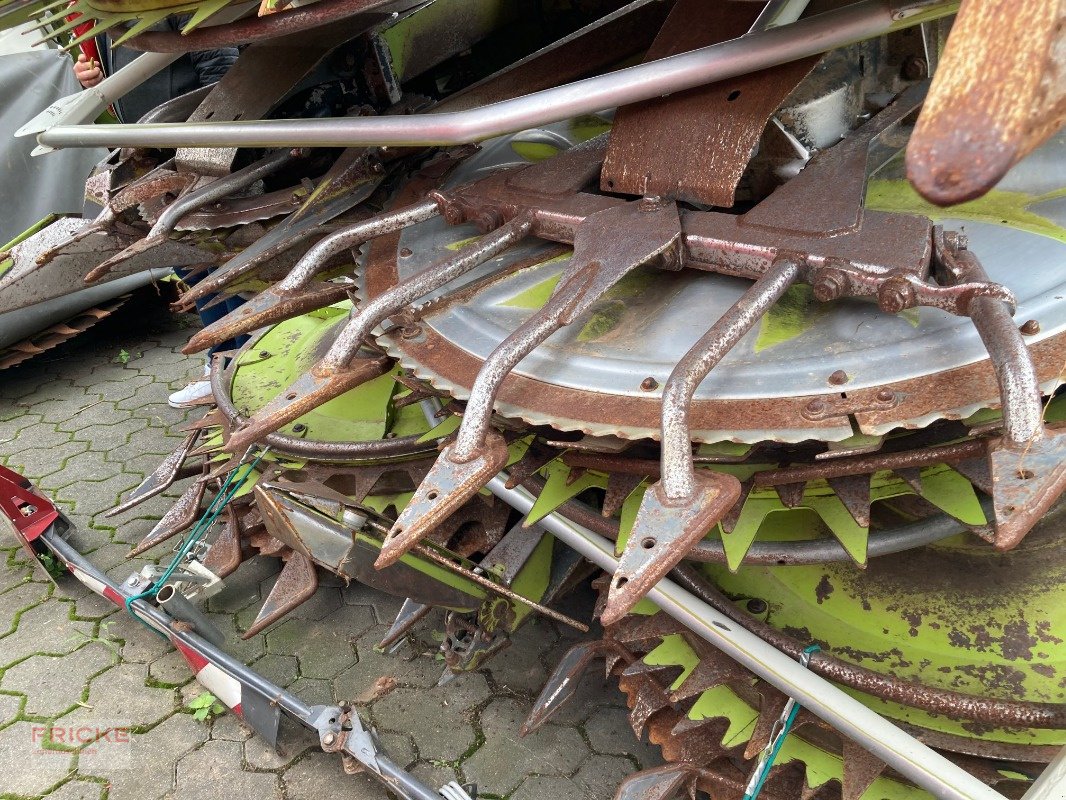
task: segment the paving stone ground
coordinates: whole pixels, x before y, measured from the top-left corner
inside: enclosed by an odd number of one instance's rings
[[[366,777],[344,775],[339,758],[319,752],[306,732],[284,729],[279,752],[274,752],[229,714],[198,722],[186,704],[202,691],[167,642],[75,583],[57,588],[35,572],[11,539],[0,539],[0,799],[127,800],[238,798],[305,800],[341,793],[350,800],[379,800],[389,795]],[[371,649],[399,608],[399,601],[355,584],[344,586],[324,575],[319,595],[293,618],[244,643],[239,640],[278,571],[278,562],[264,559],[243,565],[210,602],[211,617],[231,639],[230,650],[311,703],[354,701],[377,728],[392,758],[431,782],[476,782],[483,798],[607,800],[627,773],[661,763],[656,749],[635,739],[626,719],[624,697],[595,670],[586,677],[570,707],[539,731],[521,740],[516,733],[548,671],[574,639],[569,631],[539,618],[520,631],[511,647],[477,673],[461,676],[442,688],[435,685],[443,667],[434,654],[432,616],[397,654],[387,657]],[[120,517],[102,515],[181,441],[180,425],[202,413],[170,410],[165,397],[202,368],[200,359],[180,354],[196,320],[170,314],[163,303],[146,294],[84,335],[0,375],[0,463],[24,474],[58,502],[78,527],[73,542],[113,577],[122,579],[143,564],[123,557],[180,494],[181,485]],[[133,726],[129,744],[71,746],[63,740],[62,730]],[[381,696],[373,687],[383,675],[395,679],[395,688]]]

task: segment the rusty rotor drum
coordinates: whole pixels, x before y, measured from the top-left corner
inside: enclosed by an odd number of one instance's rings
[[[893,317],[858,299],[819,304],[799,285],[722,362],[697,392],[688,411],[694,441],[841,441],[858,432],[877,437],[899,428],[921,428],[939,419],[966,419],[979,410],[1000,407],[999,391],[993,367],[969,323],[928,307]],[[659,389],[696,332],[739,294],[745,283],[728,276],[693,270],[666,273],[649,270],[593,307],[589,324],[556,335],[505,377],[495,405],[499,414],[533,424],[629,439],[658,438],[661,409]],[[377,340],[418,377],[462,400],[467,396],[486,355],[541,303],[567,265],[558,245],[532,239],[508,255],[513,264],[503,277],[478,273],[431,297],[411,315],[402,336],[393,331]],[[1066,338],[1060,305],[1052,300],[1053,269],[1066,248],[1061,241],[996,221],[942,215],[936,218],[946,226],[963,228],[994,279],[1006,280],[1019,293],[1019,318],[1040,317],[1040,325],[1024,329],[1028,350],[1045,393],[1057,388]],[[479,233],[475,224],[452,226],[432,220],[373,240],[364,274],[364,292],[370,300]],[[515,164],[521,141],[552,142],[557,149],[569,146],[567,127],[562,124],[489,144],[451,177],[454,185],[492,169]],[[1031,274],[1041,273],[1044,285],[1020,286],[1013,264],[1021,252],[1030,258]],[[897,162],[878,185],[895,191],[902,183]],[[1042,162],[1038,160],[1007,187],[1021,186]],[[1045,148],[1044,159],[1059,154],[1066,143],[1058,139]],[[397,208],[414,200],[401,193]],[[1041,209],[1061,226],[1054,210]],[[914,214],[925,210],[916,198]]]

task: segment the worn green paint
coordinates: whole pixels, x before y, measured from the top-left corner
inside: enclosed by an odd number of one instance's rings
[[[511,144],[511,148],[517,155],[526,160],[535,163],[552,158],[560,152],[560,148],[552,144],[541,142],[531,142],[515,140]]]
[[[526,518],[525,525],[532,525],[563,504],[587,489],[595,487],[606,489],[607,483],[607,474],[591,470],[586,470],[575,476],[572,470],[559,460],[554,460],[539,472],[546,477],[545,485]]]
[[[816,642],[842,659],[905,679],[970,694],[1061,703],[1066,697],[1061,681],[1066,671],[1066,644],[1061,637],[1066,606],[1066,569],[1054,540],[1043,540],[1030,555],[1025,579],[969,582],[966,575],[993,559],[1012,563],[1015,577],[1021,563],[967,534],[941,542],[929,549],[873,563],[865,571],[846,563],[785,567],[744,567],[733,573],[720,565],[702,565],[701,570],[734,599],[760,598],[770,606],[766,622],[808,642]],[[852,692],[860,701],[895,720],[963,737],[1036,745],[1066,745],[1066,730],[1006,730],[972,726]],[[803,525],[803,518],[790,514],[791,525]],[[807,525],[816,525],[817,519],[808,517]],[[944,577],[943,569],[957,570]]]
[[[344,302],[280,323],[261,338],[255,348],[243,353],[239,360],[231,389],[232,402],[244,416],[251,416],[314,364],[319,346],[347,316],[351,303]],[[398,414],[391,403],[398,386],[395,377],[400,371],[398,366],[394,371],[367,382],[320,406],[281,429],[282,433],[318,441],[362,441],[379,440],[387,434],[412,435],[425,433],[429,428],[419,408],[403,409]],[[298,434],[293,431],[295,424],[305,428]]]
[[[381,33],[381,39],[387,46],[394,73],[401,82],[414,77],[409,71],[408,63],[427,37],[438,39],[446,31],[458,24],[486,35],[517,18],[518,4],[495,0],[486,0],[473,4],[466,0],[435,0],[400,18]]]
[[[866,206],[875,210],[923,215],[937,222],[947,219],[960,219],[1008,226],[1055,239],[1066,244],[1066,228],[1030,209],[1038,204],[1066,197],[1066,187],[1040,196],[994,189],[979,199],[944,208],[930,204],[921,198],[907,181],[902,179],[885,180],[870,180],[867,190]]]

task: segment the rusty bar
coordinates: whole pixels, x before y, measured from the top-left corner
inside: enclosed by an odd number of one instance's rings
[[[532,221],[528,215],[521,215],[504,224],[495,231],[482,237],[475,243],[462,249],[455,255],[434,263],[408,280],[399,284],[363,306],[341,332],[315,370],[324,374],[347,366],[364,340],[376,326],[405,306],[475,268],[525,238],[532,229]]]
[[[962,442],[909,451],[858,457],[812,465],[769,470],[757,473],[753,478],[756,487],[770,487],[821,479],[828,479],[875,472],[883,470],[894,470],[953,463],[986,455],[987,449],[987,439],[970,439]]]
[[[770,268],[700,339],[675,366],[664,388],[662,407],[662,483],[667,499],[676,500],[692,497],[697,492],[689,423],[688,407],[699,384],[800,276],[801,265],[793,259],[777,259]]]
[[[1049,729],[1066,728],[1066,704],[1002,700],[985,696],[975,696],[902,680],[849,663],[821,649],[811,656],[810,669],[828,679],[884,700],[957,719],[998,726]],[[791,657],[798,659],[807,645],[744,612],[690,566],[678,565],[672,574],[680,585],[735,622]]]
[[[543,615],[574,628],[586,634],[589,630],[588,626],[563,614],[523,596],[506,587],[496,584],[482,575],[467,569],[455,563],[432,548],[421,544],[417,544],[411,549],[416,553],[437,563],[454,573],[459,575],[487,589],[508,599],[524,604]]]
[[[311,280],[327,259],[349,248],[361,245],[370,239],[431,219],[439,213],[438,204],[433,200],[427,200],[365,220],[331,234],[311,247],[284,278],[275,285],[274,290],[279,293],[301,289]]]
[[[179,54],[247,44],[286,35],[329,24],[362,12],[371,11],[391,0],[325,0],[311,5],[288,9],[283,13],[243,19],[223,25],[198,28],[186,34],[176,31],[148,31],[126,40],[122,45],[136,51]],[[390,15],[383,12],[379,16],[383,21]]]

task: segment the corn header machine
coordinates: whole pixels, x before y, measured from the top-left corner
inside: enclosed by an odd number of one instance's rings
[[[427,788],[387,760],[353,708],[308,706],[229,657],[197,613],[196,600],[250,559],[279,558],[282,572],[246,636],[255,636],[312,596],[324,571],[406,599],[384,648],[438,608],[446,676],[480,668],[535,614],[589,632],[551,675],[523,730],[534,730],[572,696],[578,675],[602,661],[628,698],[633,731],[662,747],[666,765],[628,777],[618,799],[677,797],[884,800],[1063,797],[1066,779],[1066,527],[1066,400],[1057,397],[1066,364],[1066,4],[1060,0],[622,1],[320,0],[311,4],[76,0],[41,6],[14,0],[0,14],[34,9],[43,35],[66,43],[72,11],[97,21],[90,32],[145,54],[101,83],[26,122],[40,148],[111,147],[87,185],[100,210],[95,219],[62,220],[14,245],[8,256],[28,273],[76,253],[79,286],[140,264],[188,267],[201,278],[178,304],[240,296],[244,305],[190,337],[188,354],[247,337],[212,360],[213,401],[176,451],[114,511],[120,513],[184,480],[184,494],[131,553],[164,553],[161,566],[114,585],[65,541],[61,516],[28,525],[48,504],[26,487],[15,520],[23,541],[165,634],[258,732],[270,738],[284,712],[405,797],[464,797],[464,787]],[[186,52],[240,44],[240,59],[217,85],[168,101],[137,124],[89,124],[107,104]],[[599,594],[593,621],[558,611],[560,597],[589,581]],[[155,29],[172,14],[187,15],[181,33]]]

